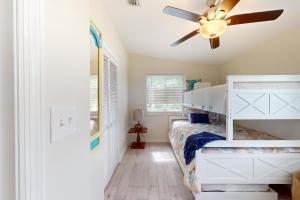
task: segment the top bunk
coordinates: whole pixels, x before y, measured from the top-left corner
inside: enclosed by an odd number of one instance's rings
[[[233,120],[279,120],[300,119],[300,75],[244,75],[242,76],[228,76],[226,84],[209,87],[195,90],[184,93],[184,106],[187,107],[226,115],[226,142],[222,145],[233,146],[242,146],[243,142],[233,140]],[[267,141],[247,141],[244,144],[248,146],[291,146],[296,147],[300,146],[300,141],[290,141],[286,140],[282,141],[271,142]]]
[[[300,119],[300,76],[296,75],[276,75],[278,76],[264,75],[259,76],[227,76],[227,84],[214,86],[195,90],[184,93],[184,106],[221,114],[228,115],[234,119],[240,119],[238,120],[249,119]]]

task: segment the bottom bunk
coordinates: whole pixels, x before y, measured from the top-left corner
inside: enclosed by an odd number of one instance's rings
[[[207,124],[192,124],[186,120],[173,121],[169,136],[172,147],[179,164],[184,174],[184,181],[193,193],[196,199],[214,199],[219,198],[232,200],[241,198],[246,199],[268,199],[273,200],[277,199],[277,194],[273,190],[269,188],[269,184],[291,184],[291,174],[300,169],[300,148],[203,148],[197,151],[194,159],[188,164],[185,163],[184,152],[184,146],[187,138],[196,133],[208,132],[220,135],[225,135],[225,126],[219,123]],[[235,139],[240,139],[255,140],[259,139],[264,140],[277,140],[279,139],[266,133],[262,133],[240,127],[235,127]]]

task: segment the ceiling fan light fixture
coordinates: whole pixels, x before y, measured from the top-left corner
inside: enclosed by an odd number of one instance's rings
[[[209,21],[200,27],[200,35],[204,37],[205,38],[215,38],[221,36],[225,31],[227,27],[227,22],[223,20],[216,20],[218,19]]]

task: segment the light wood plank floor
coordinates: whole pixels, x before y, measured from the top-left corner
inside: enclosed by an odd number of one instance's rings
[[[108,200],[182,200],[193,200],[193,196],[183,184],[183,176],[174,156],[170,145],[166,143],[147,143],[145,150],[134,150],[128,149],[123,159],[117,168],[105,192],[106,198]]]
[[[183,183],[183,176],[179,166],[174,156],[171,146],[167,143],[147,143],[145,150],[134,150],[128,149],[123,159],[117,168],[112,178],[105,191],[105,196],[106,200],[192,200],[194,199],[192,195]],[[290,200],[287,190],[283,190],[283,195],[280,196],[279,200]]]

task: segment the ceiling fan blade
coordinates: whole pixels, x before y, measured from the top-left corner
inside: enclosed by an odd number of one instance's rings
[[[218,37],[216,38],[211,38],[209,39],[210,43],[211,49],[215,49],[219,47],[220,45],[220,38]]]
[[[235,25],[249,23],[254,23],[259,22],[276,20],[282,14],[284,10],[282,8],[281,10],[277,10],[261,12],[244,14],[239,15],[235,15],[227,18],[226,20],[230,20],[229,25]]]
[[[192,32],[180,39],[174,43],[169,46],[174,47],[191,38],[198,34],[198,30],[196,30]]]
[[[164,8],[163,13],[173,16],[188,20],[190,21],[197,22],[201,19],[201,15],[196,14],[188,11],[173,7],[169,6],[168,6]]]
[[[223,10],[226,12],[224,13],[228,13],[241,1],[239,0],[223,0],[223,2],[218,6],[218,10]]]

